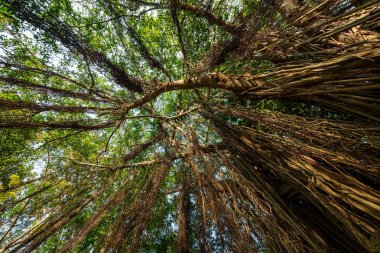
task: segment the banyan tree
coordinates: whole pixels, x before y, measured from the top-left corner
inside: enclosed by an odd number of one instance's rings
[[[0,252],[235,252],[380,252],[380,2],[375,0],[66,0],[0,0]]]

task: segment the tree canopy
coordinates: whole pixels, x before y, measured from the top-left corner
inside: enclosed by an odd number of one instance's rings
[[[377,0],[45,0],[0,0],[0,252],[295,252],[380,252],[380,4]]]

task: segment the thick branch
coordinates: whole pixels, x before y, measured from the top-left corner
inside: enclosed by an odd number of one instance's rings
[[[59,40],[62,44],[71,49],[75,49],[79,53],[85,57],[87,56],[93,63],[106,70],[110,73],[117,84],[133,91],[142,93],[141,81],[128,74],[119,66],[111,62],[104,54],[82,44],[80,38],[66,25],[56,19],[44,17],[40,14],[38,14],[22,1],[20,0],[5,0],[10,5],[16,16],[22,20],[29,22],[32,25],[40,29]]]
[[[216,88],[230,91],[239,92],[245,91],[244,90],[256,88],[257,89],[264,88],[263,83],[250,76],[227,76],[221,73],[211,73],[198,77],[192,78],[185,80],[179,80],[171,82],[160,83],[158,88],[150,92],[138,99],[134,102],[124,106],[121,108],[127,111],[140,106],[162,94],[169,91],[202,88]]]
[[[185,11],[189,12],[200,18],[204,18],[211,24],[216,25],[222,28],[229,33],[233,35],[239,35],[241,31],[241,28],[237,26],[228,23],[207,10],[206,11],[202,9],[187,3],[182,3],[176,0],[173,3],[174,7],[179,9]]]
[[[123,157],[123,165],[125,165],[127,161],[128,161],[134,158],[142,152],[149,148],[149,147],[153,145],[162,139],[162,134],[159,134],[157,135],[151,139],[135,147],[130,151]]]

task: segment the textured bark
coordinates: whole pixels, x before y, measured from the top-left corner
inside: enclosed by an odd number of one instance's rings
[[[126,195],[130,189],[130,187],[126,187],[127,180],[124,181],[120,186],[118,190],[108,199],[107,203],[98,210],[82,228],[78,231],[76,233],[58,252],[70,252],[76,247],[78,243],[84,240],[86,236],[92,229],[98,225],[104,216],[123,201]]]
[[[75,228],[74,234],[58,252],[73,251],[94,232],[108,214],[114,215],[107,235],[100,235],[91,247],[102,252],[137,252],[142,249],[144,239],[152,240],[150,226],[160,215],[157,202],[169,194],[178,193],[178,202],[164,211],[177,216],[178,232],[172,246],[177,252],[211,252],[215,251],[238,252],[373,252],[380,221],[379,127],[380,117],[380,57],[378,25],[380,3],[376,1],[301,1],[293,0],[245,2],[241,12],[230,22],[218,15],[230,7],[226,6],[214,7],[214,1],[189,3],[173,0],[168,4],[140,1],[105,1],[111,18],[100,23],[111,22],[116,31],[104,27],[113,36],[118,36],[123,45],[115,45],[127,51],[124,35],[128,34],[138,51],[128,63],[140,60],[149,68],[141,76],[167,75],[169,79],[140,81],[106,55],[111,49],[103,50],[84,43],[78,30],[68,25],[66,14],[47,13],[43,1],[36,1],[36,7],[22,0],[6,0],[8,15],[27,22],[84,59],[89,73],[72,71],[66,76],[50,70],[48,66],[41,68],[0,61],[0,67],[5,69],[0,79],[5,88],[16,87],[22,98],[17,102],[17,94],[0,99],[0,128],[37,129],[33,144],[49,138],[60,131],[45,134],[44,130],[80,130],[52,140],[61,140],[84,131],[93,131],[94,147],[107,135],[106,149],[85,151],[86,155],[77,155],[81,150],[70,142],[45,147],[57,153],[56,174],[74,185],[98,184],[111,195],[107,198],[98,192],[85,199],[78,188],[51,194],[47,191],[57,183],[54,178],[48,178],[49,185],[41,185],[31,179],[3,190],[22,189],[20,198],[6,202],[0,209],[10,226],[0,240],[7,244],[2,250],[30,252],[39,249],[48,239],[70,234],[66,229]],[[171,47],[182,51],[184,58],[182,73],[183,80],[172,80],[166,70],[172,68],[163,55],[154,56],[137,31],[146,28],[126,17],[138,12],[141,6],[152,6],[162,19],[167,18],[178,38]],[[202,56],[192,52],[182,36],[189,33],[191,25],[180,23],[180,17],[186,22],[190,14],[202,26],[208,22],[218,41]],[[14,211],[18,204],[35,199],[39,202],[27,212],[45,220],[18,236],[17,221],[22,215]],[[99,196],[90,217],[80,229],[71,223]],[[290,102],[305,108],[301,115],[313,116],[316,109],[319,119],[291,115],[298,112],[282,104]],[[135,119],[147,119],[149,134],[136,133]],[[91,73],[90,64],[107,73],[97,85]],[[166,92],[172,92],[177,101],[170,101],[170,115],[165,107]],[[270,111],[259,109],[268,100],[279,106]],[[91,76],[92,85],[85,85],[81,74]],[[42,93],[48,94],[46,103],[36,99]],[[114,83],[133,91],[128,93],[115,88]],[[112,179],[112,186],[103,185],[105,178]],[[53,209],[45,201],[59,202]],[[131,146],[126,151],[119,153],[125,143]],[[61,164],[69,170],[61,173]],[[33,95],[30,101],[26,96],[30,91]],[[77,73],[81,81],[72,79]],[[141,177],[134,178],[135,173],[141,172]],[[233,1],[228,3],[241,10]],[[87,31],[95,32],[95,26]],[[48,120],[42,121],[46,113]]]
[[[17,246],[11,249],[10,252],[14,253],[19,251],[24,252],[31,252],[35,249],[42,243],[65,225],[71,220],[80,212],[90,203],[99,196],[101,192],[97,192],[82,202],[78,204],[63,215],[60,218],[49,223],[44,227],[46,229],[39,229],[38,232],[33,233],[33,234],[25,239]]]
[[[178,204],[179,205],[178,212],[178,217],[179,231],[177,237],[177,251],[180,253],[190,253],[190,247],[191,243],[190,239],[191,233],[190,229],[191,209],[189,182],[190,178],[190,174],[183,171],[182,176],[182,190],[181,188]]]
[[[165,177],[168,170],[168,166],[161,166],[153,171],[144,185],[135,198],[133,204],[122,213],[113,228],[111,232],[107,237],[105,244],[99,252],[115,252],[125,245],[124,244],[128,233],[134,232],[136,235],[128,248],[129,252],[134,252],[138,249],[142,233],[146,225],[149,218],[159,190],[160,185]]]
[[[258,132],[253,129],[245,129],[224,123],[208,112],[206,115],[211,119],[227,143],[231,155],[236,158],[236,166],[253,170],[252,166],[259,166],[260,169],[253,174],[247,175],[247,180],[262,180],[274,190],[269,194],[279,194],[278,199],[286,206],[280,207],[294,214],[297,221],[312,232],[314,236],[303,233],[298,234],[306,241],[310,241],[309,247],[316,248],[320,245],[326,248],[334,248],[339,252],[345,252],[349,250],[353,252],[370,252],[371,244],[368,239],[375,231],[380,219],[378,212],[380,205],[378,192],[367,184],[360,183],[356,178],[357,174],[350,174],[346,172],[350,166],[358,167],[349,161],[354,159],[344,154],[330,157],[325,154],[321,156],[324,150],[311,148],[306,144],[288,138],[286,142],[278,138],[274,138],[267,134]],[[290,224],[297,230],[300,225],[287,218],[283,222]],[[363,166],[370,166],[376,171],[376,166],[367,161]],[[283,212],[271,202],[272,207],[277,209],[277,213]],[[313,213],[311,219],[309,211]],[[247,161],[245,166],[243,160]],[[332,231],[342,231],[337,233]]]

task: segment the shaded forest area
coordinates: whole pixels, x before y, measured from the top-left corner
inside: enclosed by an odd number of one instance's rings
[[[0,0],[0,252],[202,252],[355,252],[380,252],[380,2],[376,0],[50,0]]]

